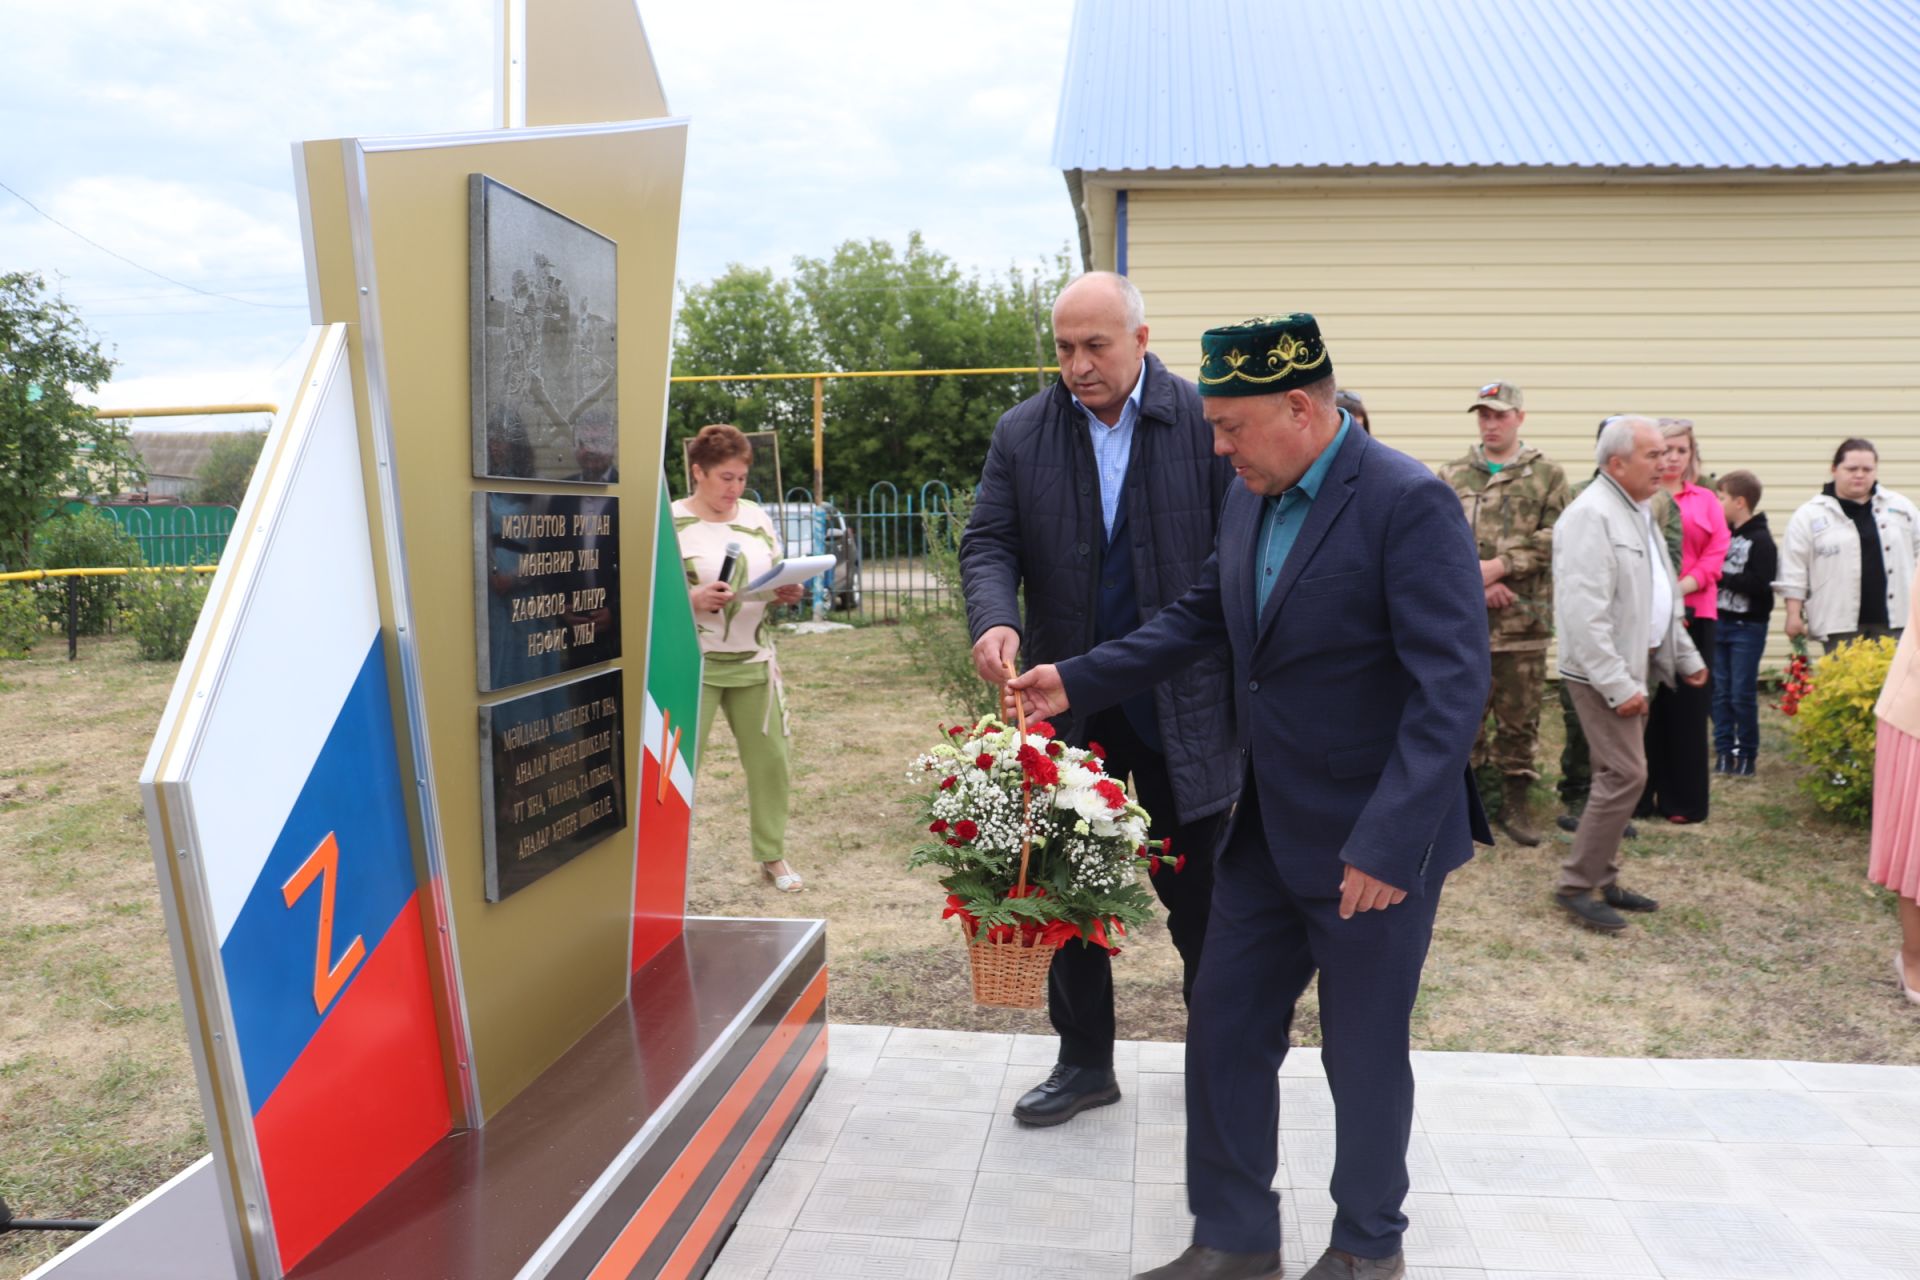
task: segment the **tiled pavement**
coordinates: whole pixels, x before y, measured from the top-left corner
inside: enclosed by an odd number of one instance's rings
[[[1416,1053],[1419,1094],[1412,1147],[1407,1248],[1410,1280],[1572,1280],[1595,1277],[1668,1277],[1704,1280],[1920,1280],[1920,1067],[1736,1061],[1598,1059]],[[1054,1061],[1051,1038],[836,1025],[830,1029],[830,1071],[710,1273],[719,1280],[871,1276],[910,1280],[1116,1280],[1171,1259],[1190,1241],[1184,1181],[1182,1046],[1134,1041],[1118,1046],[1123,1101],[1053,1129],[1019,1129],[1007,1109]],[[1286,1276],[1296,1278],[1324,1247],[1333,1210],[1325,1189],[1332,1158],[1332,1107],[1316,1050],[1294,1050],[1281,1074],[1280,1175]]]

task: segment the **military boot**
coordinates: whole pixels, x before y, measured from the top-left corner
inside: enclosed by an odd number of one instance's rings
[[[1501,810],[1498,822],[1502,830],[1516,843],[1526,847],[1535,847],[1541,844],[1542,838],[1533,814],[1531,800],[1531,780],[1523,776],[1508,776],[1503,781]]]

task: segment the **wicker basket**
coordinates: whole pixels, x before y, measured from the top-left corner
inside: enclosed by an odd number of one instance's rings
[[[1046,1007],[1048,974],[1058,948],[1057,944],[1022,941],[1018,936],[1006,941],[992,941],[968,929],[967,946],[971,969],[973,1000],[979,1006],[1020,1009],[1041,1009]]]

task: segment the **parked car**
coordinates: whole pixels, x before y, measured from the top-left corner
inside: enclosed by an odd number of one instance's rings
[[[861,608],[861,552],[857,535],[840,510],[832,504],[807,501],[793,501],[767,505],[788,556],[833,554],[835,565],[817,581],[835,609],[852,612]]]

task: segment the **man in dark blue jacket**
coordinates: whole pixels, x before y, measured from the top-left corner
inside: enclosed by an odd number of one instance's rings
[[[1451,490],[1420,463],[1368,437],[1335,405],[1332,363],[1311,315],[1267,317],[1204,334],[1199,388],[1218,449],[1239,475],[1222,512],[1216,554],[1189,593],[1130,636],[1010,682],[1038,714],[1097,711],[1224,647],[1232,656],[1240,744],[1228,770],[1244,785],[1215,869],[1216,893],[1204,959],[1193,994],[1187,1052],[1188,1183],[1195,1246],[1141,1280],[1230,1280],[1280,1276],[1278,1199],[1270,1187],[1277,1163],[1278,1072],[1297,999],[1318,970],[1324,1061],[1336,1108],[1332,1241],[1304,1280],[1392,1280],[1403,1275],[1407,1146],[1414,1109],[1408,1027],[1444,877],[1490,837],[1467,766],[1488,693],[1490,668],[1477,551]]]
[[[1197,391],[1146,351],[1148,335],[1140,293],[1122,276],[1091,272],[1064,289],[1052,310],[1061,381],[1010,410],[996,427],[959,556],[977,667],[984,680],[1002,684],[1017,653],[1040,664],[1082,654],[1101,641],[1125,636],[1185,592],[1209,558],[1231,471],[1216,457]],[[1075,743],[1099,742],[1114,777],[1131,777],[1156,839],[1170,839],[1173,854],[1152,877],[1185,970],[1183,994],[1191,993],[1212,889],[1210,856],[1236,781],[1217,767],[1232,745],[1225,655],[1215,655],[1169,683],[1088,718],[1055,726]],[[1049,974],[1049,1012],[1060,1037],[1059,1062],[1047,1080],[1018,1101],[1012,1114],[1025,1125],[1052,1125],[1120,1097],[1113,1069],[1115,1014],[1109,954],[1097,946],[1072,942],[1058,953]],[[1024,587],[1025,622],[1017,603]]]

